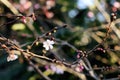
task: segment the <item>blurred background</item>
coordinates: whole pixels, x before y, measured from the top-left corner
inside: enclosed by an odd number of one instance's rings
[[[28,45],[32,43],[36,38],[36,37],[41,35],[46,32],[47,32],[57,26],[60,27],[65,24],[68,24],[67,28],[58,30],[53,36],[57,39],[61,40],[66,41],[80,50],[87,51],[91,50],[96,45],[100,43],[104,38],[106,34],[106,26],[108,26],[110,21],[110,16],[112,12],[118,13],[117,14],[117,18],[111,28],[109,38],[103,43],[105,44],[98,46],[101,48],[105,50],[103,51],[97,50],[92,53],[92,54],[88,56],[88,60],[90,61],[91,65],[94,69],[95,66],[102,68],[103,67],[108,67],[112,66],[117,67],[117,69],[108,71],[95,70],[95,73],[99,76],[107,79],[108,78],[114,78],[120,76],[120,72],[119,68],[120,62],[120,26],[120,18],[119,20],[120,14],[120,1],[118,0],[0,0],[0,34],[7,38],[8,38],[21,45],[25,50],[27,47],[23,45]],[[31,66],[21,58],[17,60],[8,63],[6,59],[8,55],[4,50],[0,50],[0,80],[45,80],[35,72]],[[53,51],[54,51],[56,56],[57,56],[61,59],[66,59],[67,62],[72,62],[76,60],[76,55],[77,55],[76,51],[69,47],[69,46],[58,43],[54,47]],[[79,78],[71,73],[65,71],[65,72],[61,74],[53,73],[46,72],[45,65],[41,65],[39,61],[39,66],[41,70],[53,80],[79,80]],[[41,42],[38,46],[34,46],[32,50],[31,51],[37,54],[41,55],[42,48],[42,44]],[[36,20],[26,16],[29,16],[35,12]],[[87,73],[83,71],[83,74],[85,74],[88,80],[93,80]],[[47,55],[51,58],[53,57],[52,52],[48,52]],[[21,14],[25,16],[20,19],[18,21],[17,19]]]

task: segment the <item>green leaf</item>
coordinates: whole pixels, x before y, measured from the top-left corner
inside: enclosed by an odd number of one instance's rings
[[[21,23],[16,23],[18,24],[14,24],[12,27],[12,30],[24,30],[25,29],[25,25]]]

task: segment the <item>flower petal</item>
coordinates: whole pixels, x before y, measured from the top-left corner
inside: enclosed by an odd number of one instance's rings
[[[47,42],[50,44],[54,44],[54,41],[52,40],[48,40],[47,38]]]
[[[52,46],[54,43],[54,41],[48,39],[44,42],[43,43],[43,47],[47,50],[52,49],[54,47]]]
[[[51,41],[50,44],[54,44],[54,41]]]
[[[45,49],[48,50],[50,49],[49,46],[46,46]]]
[[[10,54],[7,58],[8,63],[10,61],[16,60],[18,57],[18,55],[12,54]]]
[[[7,62],[9,62],[10,61],[10,57],[8,56],[7,58]]]
[[[48,48],[53,49],[53,46],[51,45],[48,46],[50,47]]]

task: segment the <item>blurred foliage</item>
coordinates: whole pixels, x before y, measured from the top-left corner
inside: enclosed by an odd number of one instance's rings
[[[87,51],[91,50],[94,46],[102,41],[105,36],[106,32],[106,30],[105,26],[108,26],[108,22],[105,17],[96,6],[94,0],[55,0],[57,1],[51,0],[9,0],[10,3],[22,14],[27,16],[33,13],[34,12],[37,16],[35,22],[30,19],[26,21],[29,22],[34,26],[29,26],[25,24],[24,24],[23,20],[18,20],[12,23],[1,26],[0,31],[1,34],[10,39],[19,41],[18,42],[18,43],[23,45],[32,43],[36,38],[36,36],[41,35],[46,32],[52,29],[56,26],[60,26],[64,24],[66,24],[69,26],[65,29],[61,29],[56,32],[53,36],[56,38],[67,41],[71,44],[75,46],[77,48],[81,50]],[[29,67],[27,63],[23,61],[19,60],[7,63],[6,60],[7,55],[5,51],[1,51],[0,58],[0,80],[43,80],[36,72],[29,70]],[[89,56],[88,57],[89,60],[93,68],[96,64],[98,67],[109,66],[118,66],[120,65],[120,61],[119,57],[120,57],[119,51],[116,51],[106,50],[105,53],[98,51],[96,51]],[[62,59],[66,58],[65,59],[71,62],[76,60],[76,57],[77,53],[66,45],[56,45],[54,49],[58,50],[59,51],[55,54],[61,58]],[[104,44],[100,46],[104,49],[105,49],[109,48],[115,50],[120,50],[120,43],[119,39],[120,39],[114,30],[111,30],[110,35],[110,36]],[[110,11],[111,12],[113,7],[115,7],[119,10],[117,11],[118,15],[117,19],[120,19],[119,18],[120,8],[120,4],[119,0],[98,0],[100,5],[104,11],[110,15]],[[77,80],[79,79],[75,76],[69,73],[65,72],[64,74],[60,74],[48,75],[54,80],[67,80],[65,79],[72,80]],[[106,77],[104,78],[110,78],[115,77],[120,74],[119,69],[118,71],[108,72],[104,73],[99,71],[95,71],[98,75],[98,76],[102,74]],[[0,4],[0,14],[9,15],[14,15],[10,10],[10,9],[1,3]],[[2,17],[1,15],[0,20],[0,24],[8,23],[9,22],[16,19],[14,18],[16,17]],[[40,54],[42,47],[42,43],[38,44],[40,45],[34,47],[31,51],[35,51],[36,54]],[[115,26],[120,33],[120,29],[119,27],[120,25],[119,20],[116,21],[119,21],[115,23]],[[44,66],[40,66],[41,71],[45,71]],[[93,79],[88,76],[89,80],[93,80]],[[50,74],[52,72],[48,72],[46,75]],[[22,47],[26,49],[28,47]],[[49,52],[48,55],[52,55]]]

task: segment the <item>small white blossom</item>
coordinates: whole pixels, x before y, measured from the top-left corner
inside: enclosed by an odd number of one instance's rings
[[[45,49],[46,50],[54,49],[53,48],[54,41],[47,39],[44,43],[43,41],[43,46]]]
[[[50,65],[50,69],[57,74],[63,74],[64,72],[63,67],[61,66]]]
[[[18,57],[18,55],[13,54],[9,54],[9,56],[7,58],[8,63],[9,61],[13,61],[17,59]]]

